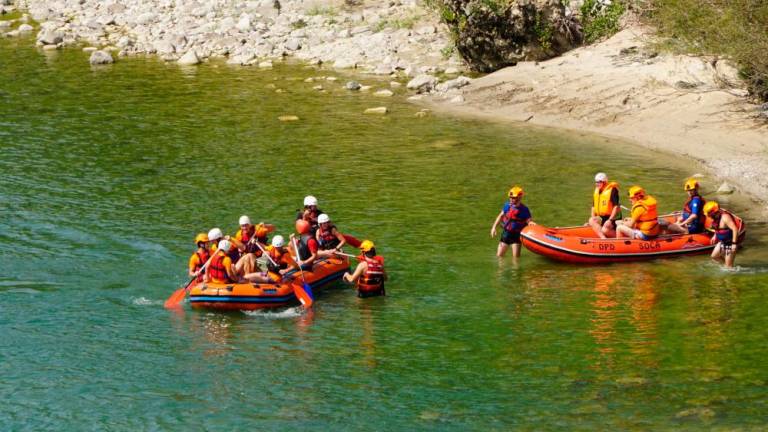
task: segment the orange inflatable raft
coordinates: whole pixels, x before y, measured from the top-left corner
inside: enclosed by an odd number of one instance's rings
[[[259,283],[240,283],[232,284],[198,283],[190,289],[190,303],[193,308],[225,310],[251,310],[282,307],[298,303],[294,290],[293,284],[301,285],[303,281],[299,271],[291,271],[286,274],[282,283],[277,284]],[[332,257],[319,260],[314,264],[312,271],[304,270],[304,277],[314,293],[323,286],[342,278],[343,274],[349,269],[349,260],[345,257]]]
[[[533,252],[555,260],[576,263],[586,263],[590,264],[635,261],[705,253],[711,252],[714,246],[711,242],[711,233],[676,235],[662,235],[650,240],[644,240],[623,238],[617,239],[601,239],[596,237],[591,227],[587,226],[551,228],[539,224],[526,226],[521,233],[522,244],[528,249]],[[739,231],[739,242],[745,237],[745,223],[734,215]],[[659,219],[669,223],[675,222],[678,213],[662,216]]]

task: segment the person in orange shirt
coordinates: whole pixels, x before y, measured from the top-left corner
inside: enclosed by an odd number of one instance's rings
[[[272,244],[265,249],[267,257],[267,272],[253,272],[245,274],[245,278],[251,282],[260,283],[278,283],[282,282],[284,274],[292,270],[298,269],[298,266],[293,259],[285,246],[285,242],[283,236],[277,235],[272,239]]]
[[[209,240],[206,233],[200,233],[195,237],[195,242],[197,246],[197,250],[191,256],[189,260],[189,276],[192,277],[197,276],[197,282],[202,282],[204,277],[204,272],[201,270],[203,265],[208,262],[210,255],[207,247]]]
[[[632,186],[629,190],[629,196],[632,203],[631,218],[627,221],[619,221],[616,232],[616,238],[626,237],[644,240],[649,240],[659,235],[661,231],[661,227],[658,221],[657,200],[650,195],[647,195],[643,188],[639,186]]]

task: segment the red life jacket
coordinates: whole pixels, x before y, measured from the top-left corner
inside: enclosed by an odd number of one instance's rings
[[[376,257],[370,258],[362,254],[358,259],[367,263],[367,268],[363,275],[361,275],[357,282],[357,290],[364,292],[371,292],[381,290],[384,285],[384,272],[383,257],[377,255]]]
[[[204,250],[202,254],[199,250],[195,252],[198,257],[199,261],[194,268],[195,272],[200,270],[210,257],[209,251]],[[204,272],[201,272],[197,277],[197,282],[202,282],[204,279]]]
[[[230,283],[232,282],[226,269],[223,263],[223,261],[226,256],[218,253],[213,257],[209,266],[209,274],[211,278],[217,280],[221,281],[225,281],[225,283]]]
[[[333,232],[335,225],[329,225],[328,230],[323,230],[321,226],[319,229],[319,245],[321,249],[327,250],[335,248],[340,242],[336,235]]]
[[[721,209],[719,214],[715,217],[711,217],[710,220],[711,222],[707,230],[714,232],[716,239],[728,245],[732,243],[733,232],[727,225],[721,229],[720,223],[723,213],[728,213],[735,222],[736,220],[730,212]]]
[[[509,210],[503,215],[502,220],[502,228],[509,232],[513,232],[521,230],[525,225],[525,219],[519,219],[517,216],[519,212],[519,208],[515,206],[510,205]]]

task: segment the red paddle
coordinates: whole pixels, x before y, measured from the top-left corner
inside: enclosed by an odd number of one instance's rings
[[[303,284],[293,283],[294,293],[299,300],[306,309],[311,308],[313,302],[313,298],[311,288],[307,283],[304,276],[296,239],[294,237],[292,241],[296,255],[297,261],[299,268],[300,273],[302,278]]]

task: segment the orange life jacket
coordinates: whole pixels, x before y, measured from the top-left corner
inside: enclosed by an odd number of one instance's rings
[[[367,263],[367,268],[363,275],[361,275],[356,284],[359,291],[366,292],[371,292],[381,290],[384,285],[384,272],[383,257],[377,255],[376,257],[370,258],[362,254],[358,259]]]
[[[195,266],[193,270],[195,272],[202,268],[205,263],[207,262],[210,257],[209,251],[205,250],[201,253],[199,250],[194,253],[197,255],[199,261]],[[202,282],[204,279],[204,272],[201,272],[197,278],[197,282]]]
[[[644,209],[644,212],[636,220],[636,229],[637,229],[647,236],[657,236],[660,232],[660,226],[658,223],[657,200],[649,194],[635,203],[632,208],[632,213],[634,214],[636,208],[640,207]]]
[[[614,182],[611,182],[606,185],[602,191],[596,187],[593,194],[593,205],[596,216],[610,216],[612,213],[616,205],[612,202],[611,197],[614,189],[618,191],[618,184]]]
[[[282,276],[279,270],[287,268],[287,263],[284,262],[284,258],[286,254],[285,250],[282,248],[276,248],[273,246],[269,246],[266,248],[268,256],[273,260],[267,260],[266,267],[267,265],[268,275],[273,281],[278,282],[282,281]],[[277,264],[278,265],[273,264],[272,261]]]
[[[231,283],[233,282],[230,278],[226,268],[223,261],[228,255],[217,253],[210,262],[209,267],[209,274],[211,278],[212,282],[219,283]]]

